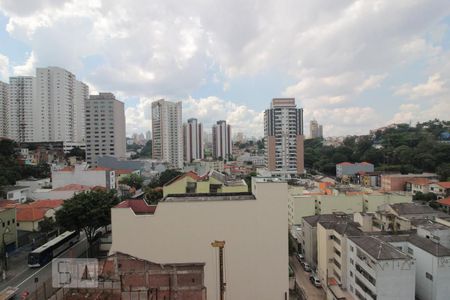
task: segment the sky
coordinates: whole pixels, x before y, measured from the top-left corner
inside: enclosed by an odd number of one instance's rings
[[[298,106],[304,108],[305,130],[309,134],[309,121],[315,119],[324,126],[324,136],[367,134],[369,130],[393,123],[425,121],[436,118],[448,120],[450,115],[450,3],[446,0],[363,0],[359,1],[299,0],[268,0],[264,1],[242,0],[213,1],[199,0],[0,0],[0,80],[8,82],[9,76],[35,75],[35,67],[57,66],[65,68],[89,85],[91,93],[112,92],[125,103],[127,135],[151,130],[150,110],[151,102],[162,98],[183,103],[183,120],[195,117],[208,128],[217,120],[226,119],[233,131],[256,137],[263,136],[263,111],[269,107],[272,97],[294,97]]]

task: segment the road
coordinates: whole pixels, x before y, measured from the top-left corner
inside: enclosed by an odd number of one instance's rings
[[[51,278],[52,274],[52,266],[51,262],[46,265],[40,268],[29,268],[20,273],[10,280],[1,284],[0,287],[2,291],[6,286],[15,286],[19,289],[17,294],[19,295],[26,291],[31,293],[36,290],[36,286],[41,284],[47,281]],[[87,241],[83,234],[81,234],[79,242],[71,247],[57,257],[64,258],[73,258],[78,257],[82,254],[86,252],[87,246]],[[38,282],[35,282],[35,278],[37,278]]]
[[[304,271],[299,262],[297,258],[291,256],[289,259],[290,264],[294,270],[295,276],[296,276],[296,280],[298,284],[304,291],[308,300],[326,300],[326,295],[322,288],[317,288],[310,282],[309,277],[310,273]]]

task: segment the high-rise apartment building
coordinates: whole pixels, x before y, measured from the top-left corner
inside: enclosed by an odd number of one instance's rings
[[[46,68],[37,68],[36,72],[37,96],[37,102],[40,106],[40,110],[41,118],[36,118],[37,124],[37,128],[42,128],[35,133],[35,141],[52,141],[75,142],[84,142],[84,117],[85,101],[87,100],[89,93],[88,87],[83,83],[76,80],[75,75],[64,69],[57,67],[48,67]]]
[[[184,161],[189,162],[196,159],[204,159],[203,138],[203,127],[201,123],[198,123],[198,120],[194,118],[190,118],[183,126],[184,154]]]
[[[8,124],[9,116],[8,118],[9,112],[8,114],[9,93],[9,85],[6,83],[0,81],[0,137],[7,137],[8,135]]]
[[[86,160],[88,164],[96,165],[97,157],[108,155],[120,158],[125,158],[126,154],[125,116],[124,109],[124,103],[116,99],[112,93],[101,93],[98,95],[91,95],[86,103]]]
[[[182,124],[182,106],[181,102],[170,102],[162,99],[152,103],[152,132],[153,136],[152,143],[152,158],[167,161],[172,167],[179,168],[183,168],[183,147]]]
[[[311,120],[310,123],[310,137],[313,138],[322,138],[323,136],[323,129],[322,125],[318,124],[319,123],[315,120]]]
[[[266,168],[270,171],[288,174],[299,174],[304,172],[304,144],[303,121],[303,109],[296,107],[295,98],[276,98],[272,100],[271,108],[266,110],[264,116],[265,154]]]
[[[10,77],[8,111],[9,116],[8,125],[8,137],[18,142],[32,142],[37,141],[34,135],[45,128],[37,126],[38,119],[44,117],[41,113],[41,109],[36,100],[36,78],[31,76],[20,76],[18,77]]]
[[[213,158],[218,159],[224,159],[228,160],[231,159],[232,153],[231,127],[230,125],[227,125],[225,120],[219,120],[212,128],[212,138]]]
[[[89,94],[88,85],[76,80],[75,75],[64,69],[58,67],[36,68],[36,77],[28,76],[11,77],[9,91],[10,95],[8,104],[9,118],[9,136],[13,139],[19,142],[53,142],[58,141],[74,143],[84,143],[85,131],[84,124],[85,112],[85,102]]]

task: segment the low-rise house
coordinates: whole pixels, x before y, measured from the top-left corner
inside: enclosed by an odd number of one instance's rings
[[[15,209],[16,202],[5,200],[0,200],[0,237],[4,240],[0,244],[1,254],[6,248],[6,252],[10,252],[16,249],[17,245],[17,238],[16,215],[16,207]]]
[[[50,189],[41,189],[35,190],[32,194],[31,198],[34,200],[51,199],[61,199],[66,200],[71,198],[75,195],[79,193],[89,191],[95,188],[95,187],[77,184],[70,184],[58,188]]]
[[[443,199],[437,200],[437,202],[441,207],[442,209],[448,213],[450,213],[450,197],[448,197]]]
[[[374,172],[374,165],[370,163],[366,162],[354,163],[347,162],[344,162],[336,164],[336,176],[340,178],[344,176],[352,176],[357,174],[361,172]]]
[[[437,198],[440,199],[450,196],[450,182],[434,182],[429,184],[429,192],[436,194]]]
[[[412,192],[413,196],[419,192],[424,194],[429,192],[429,186],[432,182],[430,179],[426,178],[413,178],[406,181],[406,191]]]
[[[183,174],[173,179],[164,185],[163,190],[163,196],[179,194],[190,194],[213,193],[237,193],[248,192],[248,187],[244,180],[235,180],[225,175],[214,170],[213,170],[206,174],[207,175],[200,176],[196,173],[191,171]]]
[[[38,189],[46,188],[50,188],[51,186],[51,182],[50,178],[37,179],[32,177],[25,179],[16,181],[16,186],[28,187],[29,188],[28,192],[27,197],[31,197],[31,193]]]
[[[18,230],[34,232],[35,231],[40,231],[40,223],[47,218],[55,220],[55,215],[56,211],[60,209],[63,203],[63,200],[50,200],[41,200],[29,203],[30,204],[22,204],[16,206],[17,216],[17,228]]]
[[[52,186],[54,189],[69,185],[70,184],[75,184],[93,186],[98,186],[106,188],[108,190],[116,188],[115,171],[109,168],[98,167],[94,168],[89,168],[87,164],[84,163],[73,166],[65,167],[60,169],[54,168],[52,171]]]
[[[381,175],[381,189],[388,192],[393,191],[405,191],[406,187],[406,182],[411,180],[414,178],[425,178],[431,180],[436,180],[438,177],[438,175],[433,173],[423,173],[421,174],[395,174]]]
[[[6,195],[6,199],[8,200],[12,200],[17,202],[20,203],[26,202],[27,198],[27,196],[29,193],[29,187],[25,186],[4,186],[0,188]]]
[[[394,204],[384,204],[379,206],[378,210],[390,213],[396,216],[403,217],[410,220],[419,219],[432,219],[441,216],[445,216],[444,213],[434,209],[427,205],[420,204],[416,203],[396,203]]]

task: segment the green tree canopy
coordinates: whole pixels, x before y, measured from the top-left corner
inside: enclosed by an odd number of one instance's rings
[[[56,212],[56,221],[59,226],[67,230],[84,231],[89,244],[92,245],[94,238],[95,232],[98,228],[109,225],[111,222],[111,208],[118,204],[119,200],[114,191],[106,191],[99,189],[77,194],[70,199],[65,201],[61,209]]]
[[[134,188],[137,189],[138,189],[142,188],[143,184],[143,179],[140,175],[132,173],[133,174],[130,174],[121,178],[119,182],[120,184],[124,184]]]

